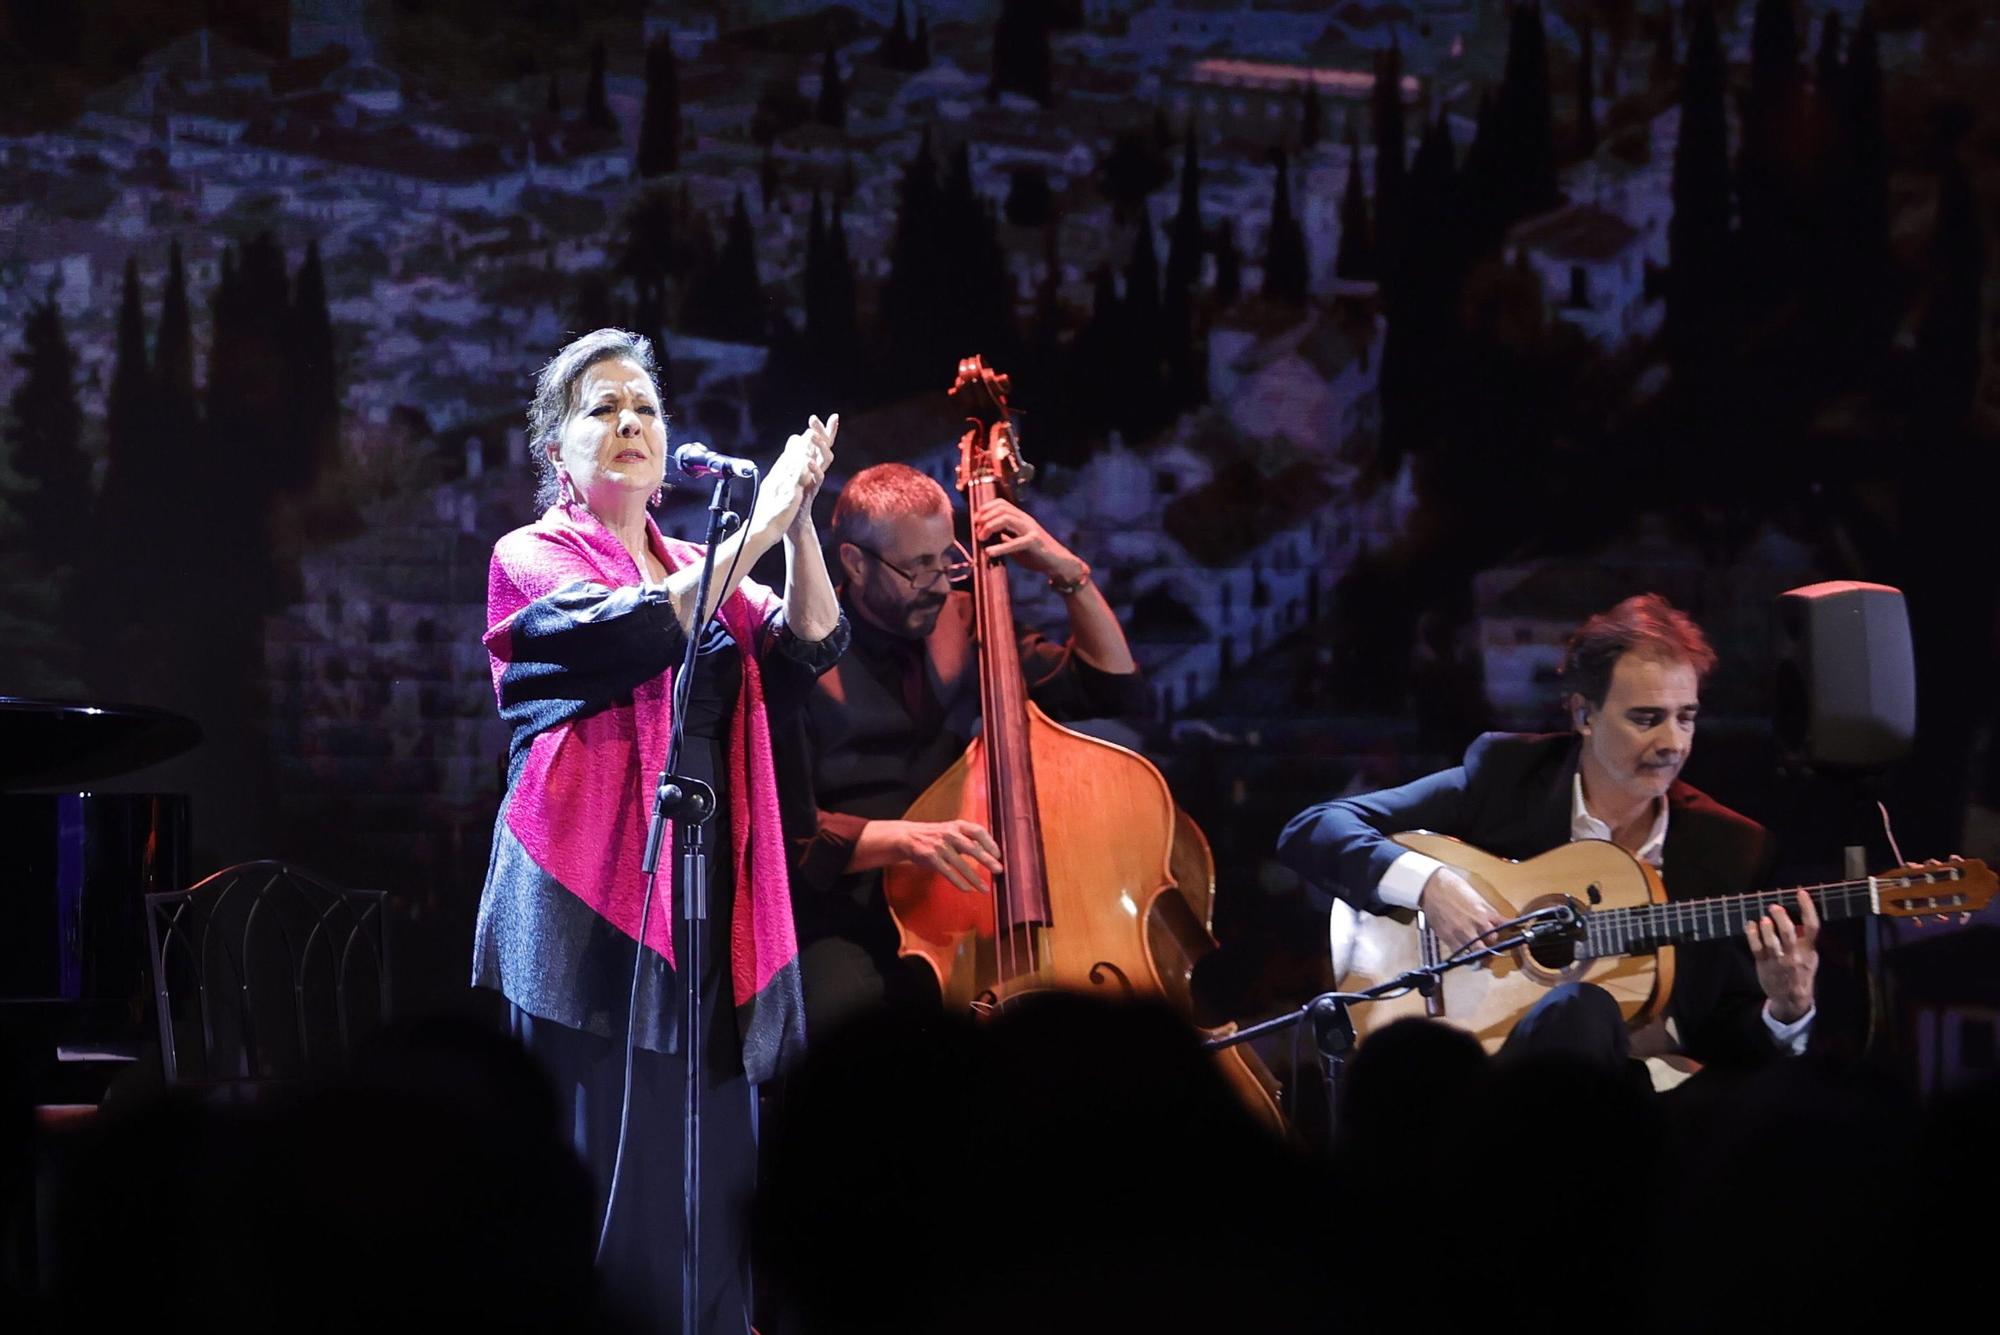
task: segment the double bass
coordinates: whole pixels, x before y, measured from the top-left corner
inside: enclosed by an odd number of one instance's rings
[[[982,728],[961,756],[908,809],[912,821],[972,820],[987,826],[998,846],[1004,871],[993,876],[992,894],[965,894],[931,869],[902,863],[884,870],[884,895],[900,935],[900,955],[920,957],[935,972],[946,1006],[987,1013],[1026,993],[1050,989],[1162,998],[1186,1017],[1192,1012],[1189,982],[1195,962],[1217,947],[1209,931],[1214,885],[1213,855],[1198,826],[1177,807],[1159,770],[1134,751],[1056,725],[1029,698],[1019,659],[1006,566],[974,533],[972,583]],[[967,410],[957,481],[973,514],[994,498],[1011,498],[1033,473],[1022,457],[1006,405],[1009,382],[976,356],[962,360],[951,393]],[[1275,1080],[1255,1053],[1240,1045],[1215,1054],[1226,1077],[1260,1121],[1282,1130]]]

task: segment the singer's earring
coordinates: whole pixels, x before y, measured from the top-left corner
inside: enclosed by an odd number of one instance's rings
[[[572,480],[566,471],[559,470],[559,501],[563,507],[568,508],[574,505],[576,498]]]
[[[664,484],[662,483],[651,496],[649,504],[651,508],[657,509],[662,504],[664,496]]]

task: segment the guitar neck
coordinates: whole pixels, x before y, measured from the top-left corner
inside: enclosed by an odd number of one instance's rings
[[[1742,938],[1745,924],[1775,906],[1784,906],[1796,922],[1798,915],[1797,894],[1802,890],[1810,897],[1823,923],[1879,914],[1881,889],[1902,889],[1925,884],[1947,884],[1960,879],[1950,868],[1933,871],[1835,882],[1747,894],[1587,912],[1584,955],[1605,956],[1647,951],[1663,946]],[[1951,911],[1950,895],[1940,896],[1937,912]]]

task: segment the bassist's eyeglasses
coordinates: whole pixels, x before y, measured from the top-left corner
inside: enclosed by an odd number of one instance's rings
[[[970,555],[962,545],[954,540],[952,550],[957,558],[941,565],[921,566],[913,570],[905,570],[866,545],[856,542],[850,544],[885,567],[909,582],[915,592],[923,592],[936,586],[939,581],[956,582],[969,576],[973,568]]]

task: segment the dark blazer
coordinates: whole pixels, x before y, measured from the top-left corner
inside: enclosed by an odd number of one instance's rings
[[[1450,835],[1498,856],[1523,860],[1569,842],[1573,778],[1577,771],[1580,739],[1576,734],[1527,735],[1488,733],[1468,747],[1463,764],[1394,788],[1311,806],[1290,820],[1279,839],[1279,858],[1302,877],[1364,911],[1385,912],[1375,889],[1388,867],[1405,851],[1387,836],[1419,829]],[[1668,1008],[1687,1052],[1704,1063],[1740,1064],[1768,1059],[1777,1049],[1761,1017],[1764,1000],[1748,947],[1737,941],[1677,948],[1675,984]],[[1670,899],[1696,899],[1760,889],[1773,861],[1772,843],[1763,827],[1677,780],[1668,791],[1670,811],[1662,870]]]

